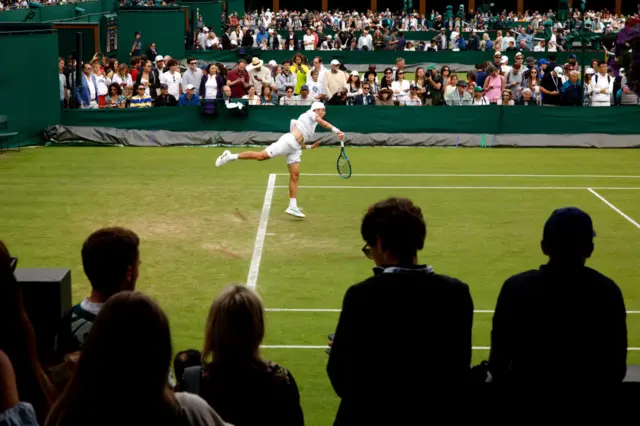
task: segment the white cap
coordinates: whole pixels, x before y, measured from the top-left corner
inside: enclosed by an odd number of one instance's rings
[[[161,55],[157,55],[155,59],[155,62],[162,61],[164,61],[164,57]]]
[[[272,67],[276,67],[277,66],[277,62],[274,60],[270,60],[272,61],[269,61],[268,65]]]
[[[313,111],[317,110],[318,109],[325,109],[326,107],[324,103],[320,102],[314,102],[311,106],[310,110]]]
[[[333,59],[335,60],[332,60],[330,64],[333,65],[340,65],[340,63],[337,59]]]
[[[359,76],[359,75],[358,71],[355,70],[351,72],[351,75],[354,76]]]
[[[564,73],[563,74],[563,69],[561,67],[557,66],[558,67],[555,67],[553,71],[558,75],[563,75]]]
[[[189,85],[186,85],[186,89],[188,90],[195,89],[195,86],[191,84],[187,84]]]
[[[506,56],[502,56],[501,60],[501,64],[506,64],[508,61],[508,57]]]
[[[595,70],[594,69],[589,67],[590,68],[586,68],[585,73],[585,74],[589,75],[593,75],[595,74]]]
[[[203,30],[205,32],[209,32],[209,28],[208,27],[204,27]]]

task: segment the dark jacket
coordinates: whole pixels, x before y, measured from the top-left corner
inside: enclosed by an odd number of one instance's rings
[[[424,405],[408,402],[419,400],[426,401],[439,386],[447,385],[459,388],[468,378],[471,356],[471,336],[473,317],[473,304],[468,285],[456,279],[434,273],[427,267],[410,266],[406,268],[374,268],[375,276],[349,288],[346,292],[329,359],[327,371],[334,389],[341,401],[335,425],[350,425],[381,424],[378,419],[395,418],[394,424],[403,424],[399,417],[416,420],[424,416]],[[401,409],[394,401],[404,401]]]
[[[572,82],[568,80],[563,84],[562,89],[562,104],[568,106],[582,106],[581,97],[583,93],[583,89],[580,80],[577,80],[576,84],[570,83]]]
[[[158,54],[156,50],[154,49],[148,48],[146,51],[146,55],[151,61],[155,62],[155,59]]]
[[[204,99],[206,95],[206,82],[208,81],[209,75],[207,74],[203,74],[198,92],[201,98]],[[218,73],[215,78],[217,82],[217,93],[216,98],[222,98],[222,89],[226,82],[224,78]]]
[[[479,50],[480,43],[480,39],[478,35],[476,34],[475,36],[471,35],[468,41],[467,48],[469,50]]]
[[[221,43],[223,51],[224,50],[230,50],[232,49],[231,40],[228,33],[224,32],[221,38]]]
[[[165,96],[162,94],[155,98],[154,103],[154,107],[159,107],[176,106],[178,102],[174,96],[170,94],[168,94]]]
[[[490,366],[494,381],[534,384],[544,382],[546,387],[554,383],[565,383],[574,386],[581,384],[594,386],[622,381],[626,373],[627,334],[625,305],[621,291],[614,281],[596,271],[584,266],[570,268],[550,263],[535,270],[530,270],[511,277],[504,283],[498,298],[493,320]]]
[[[154,100],[157,96],[158,90],[156,90],[160,88],[160,83],[159,72],[156,68],[152,68],[150,75],[150,82],[149,80],[150,88],[150,95]],[[136,85],[141,84],[141,80],[143,75],[142,71],[140,71],[136,79]]]
[[[360,94],[355,97],[355,105],[364,105],[364,94]],[[368,102],[367,105],[375,105],[375,97],[369,93],[367,97]]]

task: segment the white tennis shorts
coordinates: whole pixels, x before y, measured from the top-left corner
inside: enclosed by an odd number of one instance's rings
[[[279,140],[267,147],[265,151],[266,151],[270,158],[281,156],[286,156],[286,164],[290,164],[299,163],[301,160],[301,155],[302,151],[298,142],[292,133],[287,133],[280,137]]]

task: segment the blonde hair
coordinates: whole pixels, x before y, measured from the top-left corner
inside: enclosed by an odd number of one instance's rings
[[[242,285],[231,285],[215,298],[211,306],[206,323],[204,345],[202,355],[203,363],[211,362],[217,365],[233,363],[261,365],[265,364],[260,355],[259,348],[264,336],[265,329],[263,304],[257,293]]]

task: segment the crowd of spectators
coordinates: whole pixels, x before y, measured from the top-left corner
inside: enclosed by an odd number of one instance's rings
[[[548,264],[513,276],[505,281],[495,306],[489,363],[470,369],[474,303],[468,285],[418,262],[418,252],[424,248],[427,227],[421,209],[406,198],[388,198],[369,207],[361,222],[364,255],[375,264],[373,276],[348,288],[331,345],[327,369],[330,382],[341,400],[335,424],[380,424],[387,417],[403,424],[423,418],[425,408],[418,401],[435,401],[431,392],[439,386],[456,387],[490,381],[524,386],[540,385],[541,377],[557,385],[583,386],[602,391],[624,379],[626,372],[627,335],[626,311],[622,293],[615,282],[585,265],[594,250],[594,226],[588,214],[576,208],[556,209],[543,226],[541,248],[549,260]],[[21,288],[13,275],[18,261],[0,241],[0,424],[13,426],[132,425],[217,425],[254,426],[258,424],[301,426],[304,422],[298,385],[290,370],[261,356],[260,347],[265,331],[264,308],[257,293],[241,285],[231,285],[214,299],[205,322],[202,350],[184,348],[174,357],[175,382],[169,372],[173,351],[169,319],[157,302],[135,289],[141,270],[140,238],[131,230],[116,227],[99,229],[86,238],[81,250],[82,264],[92,290],[60,320],[53,359],[42,360],[35,345],[35,333],[25,307]],[[585,342],[589,342],[589,357],[582,353]],[[463,392],[456,395],[456,402],[464,401]]]
[[[199,106],[208,102],[242,100],[249,105],[309,106],[316,100],[328,105],[449,106],[517,105],[594,106],[639,105],[639,98],[628,86],[624,68],[616,77],[604,61],[593,60],[586,68],[584,85],[580,80],[580,69],[575,55],[570,54],[567,64],[558,63],[555,54],[537,60],[517,50],[512,57],[505,52],[495,51],[492,60],[475,65],[475,69],[461,76],[451,72],[450,66],[418,66],[408,79],[405,60],[398,56],[394,66],[378,71],[376,65],[372,65],[363,73],[348,69],[335,58],[326,67],[319,55],[310,61],[300,52],[279,64],[274,61],[267,63],[255,56],[249,63],[240,59],[234,68],[228,69],[221,63],[206,63],[200,66],[196,58],[188,58],[186,70],[181,72],[178,61],[158,54],[153,62],[146,57],[132,56],[131,67],[108,58],[96,58],[83,66],[82,87],[76,87],[73,62],[68,66],[60,59],[60,99],[62,105],[77,104],[81,108],[140,108],[174,106]],[[153,42],[149,48],[152,54],[157,53]]]
[[[340,12],[315,12],[281,11],[274,13],[267,9],[266,11],[246,13],[241,19],[236,12],[227,17],[222,35],[215,35],[200,19],[194,45],[196,49],[209,50],[251,47],[266,50],[367,50],[433,51],[442,50],[499,50],[558,51],[567,49],[566,38],[572,30],[580,29],[584,25],[586,31],[607,36],[624,28],[626,17],[612,14],[606,10],[598,12],[590,11],[583,15],[577,10],[568,22],[558,22],[551,11],[542,14],[536,11],[520,14],[503,12],[495,15],[488,13],[462,13],[448,18],[433,10],[428,18],[420,14],[393,13],[388,10],[380,13]],[[439,33],[431,40],[411,40],[404,33],[418,31],[435,31]],[[490,28],[498,30],[495,40],[491,40],[487,32]],[[546,25],[551,30],[548,38],[542,33]],[[300,31],[306,32],[300,39],[295,33]],[[279,32],[287,32],[284,36]]]

